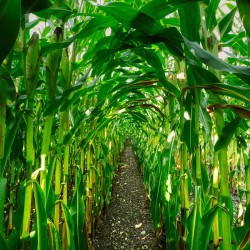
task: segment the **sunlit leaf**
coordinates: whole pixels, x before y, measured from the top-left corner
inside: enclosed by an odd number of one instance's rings
[[[195,56],[199,59],[205,64],[212,68],[230,73],[235,73],[239,75],[240,76],[245,76],[243,75],[249,76],[250,74],[250,68],[248,67],[240,66],[236,66],[228,64],[217,57],[213,55],[207,51],[201,48],[198,43],[189,41],[185,37],[184,40],[186,44]]]

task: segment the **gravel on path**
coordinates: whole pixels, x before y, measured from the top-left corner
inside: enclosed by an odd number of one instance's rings
[[[101,222],[97,227],[95,232],[94,247],[95,250],[113,250],[118,249],[133,250],[150,249],[155,250],[166,249],[164,241],[158,237],[156,237],[150,211],[150,204],[146,202],[146,198],[142,174],[139,169],[132,148],[131,144],[128,140],[126,144],[121,160],[124,163],[119,166],[118,172],[113,181],[113,188],[112,197],[109,205],[106,209]]]

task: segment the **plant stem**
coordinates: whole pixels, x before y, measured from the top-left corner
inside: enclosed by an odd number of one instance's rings
[[[247,205],[250,204],[250,160],[248,154],[249,156],[249,151],[247,156],[246,152],[244,155],[245,167],[245,175],[246,191],[246,197]]]
[[[61,112],[60,115],[60,120],[58,136],[58,141],[57,139],[58,147],[57,151],[58,157],[58,158],[56,162],[55,181],[55,194],[56,200],[59,200],[60,199],[61,189],[61,181],[62,157],[62,148],[65,123],[65,112]],[[58,229],[59,230],[60,211],[60,204],[58,201],[55,205],[54,222],[56,226]]]
[[[217,198],[218,198],[219,192],[219,168],[218,161],[219,161],[218,157],[218,153],[216,152],[214,152],[214,160],[213,177],[213,195]],[[213,242],[215,247],[218,247],[219,245],[219,227],[218,214],[216,214],[213,225]],[[218,203],[217,199],[213,199],[212,205],[214,206]]]
[[[4,155],[4,151],[5,135],[5,128],[6,124],[5,126],[6,116],[6,105],[4,104],[0,104],[0,166],[1,168],[1,163],[3,159]]]
[[[46,198],[46,185],[47,167],[47,159],[49,155],[49,148],[51,141],[51,133],[53,122],[53,116],[50,115],[45,118],[45,123],[44,128],[42,145],[41,154],[41,167],[40,180],[40,184]]]
[[[219,157],[220,177],[221,177],[220,184],[220,194],[222,203],[228,210],[229,211],[230,192],[229,187],[229,172],[228,163],[227,152],[227,148],[222,148],[219,152]],[[222,241],[221,245],[221,249],[224,250],[230,250],[231,248],[231,225],[229,212],[222,210],[222,216],[221,220],[222,226],[222,233],[221,231],[223,241]],[[219,136],[222,134],[222,130],[225,126],[223,116],[221,110],[216,110],[215,113],[217,132]]]
[[[195,122],[194,128],[196,136],[196,148],[195,153],[196,169],[196,173],[197,186],[200,186],[201,184],[201,155],[200,144],[199,127],[200,127],[199,122],[199,97],[197,88],[195,88],[194,93],[194,109],[195,107],[194,124]]]

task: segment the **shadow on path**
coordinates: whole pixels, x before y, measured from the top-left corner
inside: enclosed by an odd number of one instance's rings
[[[127,141],[124,153],[121,160],[124,164],[120,166],[117,176],[114,178],[113,187],[113,191],[111,201],[105,212],[102,222],[98,226],[95,235],[94,245],[96,250],[104,250],[127,249],[125,250],[149,249],[156,250],[165,249],[164,244],[160,240],[156,240],[155,233],[151,216],[149,204],[145,200],[145,191],[144,189],[142,175],[137,165],[134,153],[133,154],[131,143]]]

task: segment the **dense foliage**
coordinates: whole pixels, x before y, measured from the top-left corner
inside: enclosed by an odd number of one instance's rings
[[[250,94],[249,41],[250,31],[249,0],[228,1],[208,0],[168,0],[87,1],[67,0],[2,0],[0,7],[0,233],[0,249],[91,249],[94,230],[102,209],[109,204],[113,178],[125,140],[131,138],[144,175],[144,181],[151,203],[152,215],[157,232],[166,232],[167,249],[250,249],[250,159],[249,142]]]

